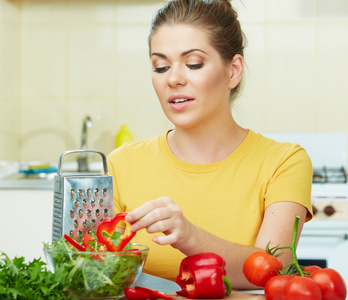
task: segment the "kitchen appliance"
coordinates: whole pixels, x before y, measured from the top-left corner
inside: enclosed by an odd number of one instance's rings
[[[105,154],[99,151],[93,150],[72,150],[62,153],[58,161],[57,174],[54,178],[53,224],[52,225],[52,241],[58,240],[66,233],[80,242],[85,233],[89,233],[94,232],[104,218],[109,217],[114,215],[113,189],[112,176],[108,174],[108,168]],[[66,173],[63,172],[63,160],[66,155],[74,153],[80,153],[93,152],[101,155],[103,166],[103,173],[83,173],[79,172],[75,173],[70,172]]]
[[[300,264],[305,265],[318,265],[322,267],[329,267],[339,271],[348,285],[348,196],[347,171],[347,133],[334,132],[336,133],[266,133],[264,135],[280,142],[288,142],[297,143],[304,147],[311,158],[313,166],[312,203],[314,217],[310,222],[305,223],[297,249],[297,254]]]

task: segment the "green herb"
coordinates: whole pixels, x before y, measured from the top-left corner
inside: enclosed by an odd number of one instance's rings
[[[131,285],[138,270],[142,264],[145,253],[134,253],[118,255],[108,252],[102,252],[103,262],[93,258],[93,255],[88,255],[89,251],[85,254],[78,253],[76,249],[66,242],[64,238],[59,239],[61,240],[55,242],[50,245],[44,244],[45,248],[49,250],[53,264],[62,268],[66,277],[64,280],[65,287],[75,295],[87,297],[110,296],[114,296],[123,295],[124,288]],[[116,245],[121,234],[116,232],[111,238]],[[93,248],[98,249],[99,246],[96,242]],[[127,249],[132,248],[128,244]]]
[[[69,295],[68,291],[63,289],[66,281],[67,271],[63,268],[58,268],[54,274],[47,270],[46,265],[40,258],[27,263],[25,261],[25,257],[15,257],[12,261],[3,251],[0,256],[0,299],[14,299],[23,300],[34,299],[39,300],[62,299]]]

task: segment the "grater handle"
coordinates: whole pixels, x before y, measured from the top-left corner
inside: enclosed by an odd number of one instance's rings
[[[108,169],[106,156],[103,152],[96,150],[70,150],[62,153],[59,159],[58,164],[57,171],[57,175],[61,176],[62,175],[62,171],[63,159],[66,155],[74,153],[91,152],[96,153],[101,155],[103,164],[104,175],[108,175]]]

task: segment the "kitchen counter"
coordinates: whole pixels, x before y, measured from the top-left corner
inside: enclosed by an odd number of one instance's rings
[[[257,293],[261,291],[254,291],[256,292],[250,291],[244,291],[246,292],[238,291],[232,291],[230,295],[222,299],[228,299],[238,300],[243,299],[260,300],[264,300],[266,299],[264,295],[263,294],[259,294]],[[175,299],[177,300],[188,299],[180,296],[179,296],[171,295]],[[207,299],[202,299],[205,300],[209,300]]]
[[[36,162],[27,162],[23,163],[15,162],[6,162],[0,161],[0,189],[18,190],[19,189],[47,190],[54,190],[54,176],[57,175],[57,172],[31,174],[29,175],[19,171],[27,168],[25,167],[31,164],[33,165],[38,163]],[[99,174],[102,169],[102,162],[98,161],[93,161],[89,162],[88,166],[89,170],[87,173],[77,173],[78,167],[77,162],[73,161],[70,161],[63,164],[63,171],[70,175],[77,174],[85,174],[89,175],[94,174]],[[50,165],[55,168],[58,166],[56,162],[51,162]]]

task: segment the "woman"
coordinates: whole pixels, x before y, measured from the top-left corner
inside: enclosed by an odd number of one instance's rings
[[[243,276],[242,266],[247,255],[258,249],[265,249],[267,244],[283,246],[291,244],[295,215],[300,216],[300,232],[304,222],[312,217],[310,198],[312,173],[311,162],[305,150],[298,145],[273,141],[240,126],[234,121],[229,102],[237,96],[243,73],[243,35],[235,12],[228,1],[218,0],[171,0],[158,12],[153,21],[149,38],[150,55],[153,67],[152,82],[163,110],[175,127],[161,136],[143,141],[126,144],[112,152],[108,158],[109,169],[114,179],[115,207],[117,212],[128,211],[126,221],[132,223],[131,229],[138,232],[133,241],[150,246],[149,254],[144,270],[155,275],[175,280],[181,260],[186,256],[201,252],[216,252],[225,258],[227,273],[235,289],[254,288]],[[291,260],[291,254],[285,251],[280,258],[285,264]]]

